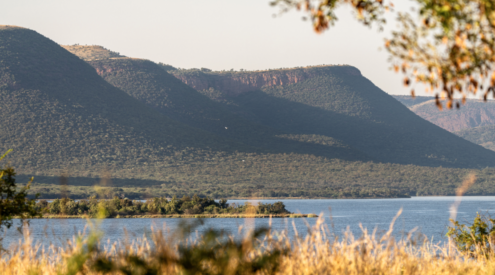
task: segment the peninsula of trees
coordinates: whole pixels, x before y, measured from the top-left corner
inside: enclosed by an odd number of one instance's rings
[[[45,200],[40,200],[36,205],[37,210],[44,213],[44,217],[50,218],[85,217],[99,218],[154,217],[203,217],[207,218],[212,217],[269,217],[318,217],[313,214],[295,214],[288,211],[283,202],[253,204],[248,202],[242,204],[228,203],[224,198],[218,201],[208,198],[201,198],[196,195],[192,197],[185,196],[180,199],[174,197],[170,199],[163,197],[159,198],[157,197],[144,201],[115,197],[112,199],[98,199],[95,197],[76,201],[68,198],[58,199],[48,202]]]

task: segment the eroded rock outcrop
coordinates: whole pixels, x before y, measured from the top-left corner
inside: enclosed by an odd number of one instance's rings
[[[222,92],[226,95],[235,96],[247,92],[260,89],[266,86],[274,86],[294,84],[307,80],[318,75],[318,70],[331,68],[334,71],[339,73],[360,76],[360,71],[356,68],[349,66],[323,66],[321,67],[313,67],[289,69],[264,71],[244,72],[219,72],[207,73],[200,71],[169,71],[176,77],[186,84],[195,89],[200,91],[212,88]]]

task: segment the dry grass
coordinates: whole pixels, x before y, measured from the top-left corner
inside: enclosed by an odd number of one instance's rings
[[[97,245],[99,238],[96,231],[85,237],[79,236],[62,248],[51,247],[43,252],[38,245],[33,244],[27,231],[25,240],[4,254],[0,262],[0,274],[193,274],[384,274],[495,274],[495,257],[492,253],[487,257],[470,258],[458,252],[454,245],[447,243],[440,246],[429,243],[415,243],[411,235],[401,240],[395,240],[392,234],[393,222],[387,233],[380,236],[363,228],[359,239],[347,231],[341,239],[335,238],[324,224],[324,218],[320,217],[314,227],[308,228],[308,235],[289,238],[286,232],[274,232],[266,231],[264,235],[248,234],[239,241],[226,237],[220,233],[210,232],[192,239],[183,236],[190,227],[184,226],[182,231],[173,233],[155,230],[151,237],[130,242],[115,243],[100,249],[103,245]]]

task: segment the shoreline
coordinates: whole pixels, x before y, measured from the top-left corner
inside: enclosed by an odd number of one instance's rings
[[[212,199],[216,200],[224,199],[231,200],[332,200],[355,199],[399,199],[403,198],[405,199],[409,199],[413,197],[418,197],[416,196],[410,196],[408,197],[349,197],[339,198],[317,197],[237,197],[215,198]],[[145,200],[155,198],[153,197],[148,197],[144,198],[128,198],[134,200],[140,200],[144,201]],[[45,198],[41,197],[37,200],[50,200],[61,199],[61,197],[55,198]],[[440,197],[455,197],[455,195],[450,196],[449,194],[445,196],[437,196]],[[69,196],[69,198],[76,200],[82,200],[78,197],[73,198]],[[421,197],[433,197],[431,196],[418,196]],[[168,197],[166,198],[170,200],[172,198]]]
[[[318,215],[314,214],[193,214],[189,215],[181,214],[176,214],[160,215],[150,214],[148,215],[118,215],[114,217],[108,217],[102,219],[115,219],[138,218],[318,218]],[[49,215],[41,217],[33,217],[27,219],[89,219],[99,219],[97,218],[93,218],[86,215]],[[13,219],[19,219],[17,216]]]
[[[411,196],[407,197],[359,197],[339,198],[317,197],[233,197],[225,198],[228,200],[333,200],[354,199],[395,199],[404,198],[409,199],[413,197],[414,196]]]
[[[353,200],[357,199],[363,200],[370,199],[368,200],[381,199],[402,199],[425,198],[444,198],[459,197],[455,195],[429,195],[427,196],[420,196],[398,197],[357,197],[339,198],[317,197],[228,197],[223,199],[232,200],[246,200],[250,201],[257,200]],[[460,197],[495,197],[495,195],[480,195],[474,194],[476,195],[467,194]],[[41,197],[36,200],[44,200],[51,201],[57,199],[62,199],[60,198],[45,198]],[[155,197],[146,197],[148,198],[136,199],[130,199],[133,200],[137,200],[144,201]],[[77,198],[70,198],[76,200],[81,200],[83,199]],[[214,200],[219,200],[220,199],[214,198]],[[167,197],[168,200],[172,199]]]

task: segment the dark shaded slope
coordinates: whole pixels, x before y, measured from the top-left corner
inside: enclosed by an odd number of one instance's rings
[[[110,85],[99,77],[93,68],[55,43],[33,31],[21,28],[0,26],[0,90],[2,129],[0,133],[0,152],[11,148],[15,150],[11,157],[12,162],[23,171],[33,171],[46,174],[57,174],[60,169],[69,168],[84,174],[97,164],[121,169],[146,165],[156,162],[167,163],[179,160],[184,161],[200,158],[207,152],[214,151],[219,154],[245,149],[242,144],[225,140],[205,132],[182,125],[152,110],[120,90]],[[131,169],[128,176],[133,176]]]
[[[223,106],[212,101],[207,97],[194,90],[160,68],[160,66],[150,61],[146,60],[130,58],[113,58],[87,62],[96,69],[97,73],[112,85],[121,89],[133,97],[166,115],[175,119],[220,135],[231,136],[236,136],[249,135],[254,132],[259,136],[263,136],[266,132],[270,133],[274,132],[266,127],[252,123],[223,110]]]
[[[197,128],[244,143],[248,145],[257,147],[268,153],[298,153],[315,155],[346,160],[358,160],[365,161],[372,159],[366,155],[337,140],[329,138],[318,141],[311,141],[306,137],[297,137],[285,135],[282,131],[254,123],[228,111],[222,104],[213,101],[166,72],[159,65],[147,60],[128,58],[113,58],[90,61],[90,63],[103,78],[111,84],[121,89],[142,102],[160,112],[176,120]]]
[[[206,78],[211,74],[209,85],[202,85],[203,91],[211,88],[221,91],[223,97],[239,106],[233,110],[256,122],[293,134],[302,135],[314,134],[343,140],[348,144],[383,162],[435,166],[462,167],[486,167],[495,165],[495,154],[481,147],[456,136],[420,118],[392,97],[382,91],[361,75],[357,69],[347,66],[327,66],[278,71],[258,72],[244,72],[231,74],[219,73],[202,73],[201,77]],[[223,78],[237,79],[244,84],[242,93],[235,94],[225,88],[218,79]],[[198,72],[174,71],[175,76],[192,86],[198,87],[200,81],[196,81]],[[258,84],[264,79],[264,84]],[[246,84],[252,89],[245,88]]]

